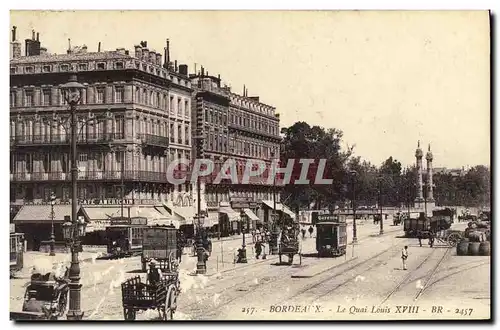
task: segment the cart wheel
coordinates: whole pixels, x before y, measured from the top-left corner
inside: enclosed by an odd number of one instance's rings
[[[175,287],[171,285],[168,290],[165,303],[164,318],[164,320],[168,321],[169,320],[173,320],[173,314],[174,314],[177,307],[176,301],[177,295]]]
[[[69,307],[68,300],[69,293],[69,289],[66,289],[62,291],[59,298],[59,317],[61,317],[65,315],[68,311]]]
[[[447,243],[452,247],[456,246],[460,240],[461,239],[461,235],[456,233],[453,233],[449,235],[447,239]]]
[[[279,262],[281,265],[282,261],[282,256],[280,252],[279,254]]]
[[[302,253],[299,253],[299,264],[302,265]]]

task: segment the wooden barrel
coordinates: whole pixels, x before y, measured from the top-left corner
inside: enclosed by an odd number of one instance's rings
[[[484,256],[489,256],[490,254],[490,242],[486,241],[487,242],[481,242],[479,248],[479,255]]]
[[[457,255],[460,256],[464,256],[468,254],[469,242],[464,240],[463,240],[457,244]]]
[[[484,240],[484,236],[483,232],[477,231],[472,231],[474,232],[470,232],[468,236],[470,242],[480,242]]]
[[[468,248],[468,255],[473,256],[478,256],[479,254],[479,248],[481,243],[477,242],[470,242]]]

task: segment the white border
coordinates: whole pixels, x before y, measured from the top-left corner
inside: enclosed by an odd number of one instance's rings
[[[9,73],[7,64],[9,57],[9,42],[7,30],[7,23],[10,19],[8,10],[15,9],[108,9],[147,9],[151,10],[158,9],[209,9],[213,10],[222,9],[300,10],[357,9],[379,10],[386,9],[392,10],[401,9],[416,10],[435,9],[439,10],[490,9],[496,14],[500,13],[500,0],[484,0],[466,1],[462,0],[446,1],[429,0],[411,1],[390,1],[386,0],[372,1],[367,0],[363,1],[355,0],[341,2],[333,0],[329,1],[309,0],[300,2],[291,0],[270,2],[269,0],[237,1],[222,1],[218,0],[206,1],[183,0],[174,3],[169,1],[168,6],[161,2],[150,3],[156,7],[144,7],[145,2],[126,0],[119,1],[121,8],[117,7],[113,2],[89,0],[80,2],[56,1],[52,0],[40,1],[32,1],[20,0],[13,2],[14,8],[9,8],[6,0],[0,5],[7,8],[1,12],[4,19],[0,20],[6,23],[3,39],[4,50],[1,55],[3,64],[0,69],[3,73],[2,78],[3,91],[0,95],[2,103],[5,107],[1,115],[4,116],[3,125],[4,129],[0,130],[3,137],[0,141],[1,146],[4,151],[3,156],[7,157],[9,148],[8,139],[9,132],[7,128],[8,118],[8,99]],[[4,161],[0,163],[5,182],[0,186],[3,199],[6,204],[9,199],[8,162]],[[230,324],[226,326],[257,326],[262,329],[274,327],[279,324]],[[198,323],[187,326],[183,324],[182,328],[207,327],[219,327],[219,324],[208,324]],[[16,326],[10,320],[7,312],[1,322],[9,328]],[[5,288],[1,292],[9,292],[9,285],[7,281],[2,281],[0,285]],[[315,324],[316,326],[331,327],[343,327],[339,324]],[[417,324],[412,326],[437,328],[438,325]],[[173,328],[180,326],[175,324],[158,324],[158,326]],[[1,240],[5,252],[8,248],[8,239]],[[109,326],[109,324],[90,324],[94,327],[101,328]],[[345,325],[350,328],[359,328],[364,326],[355,324]],[[36,323],[36,327],[53,327],[53,324],[45,325]],[[495,28],[495,40],[498,44],[498,28]],[[7,295],[5,305],[7,311],[10,302]],[[410,327],[410,325],[396,324],[398,328]],[[310,327],[303,323],[297,323],[297,327]],[[495,89],[492,93],[499,96],[497,84]],[[279,326],[290,327],[292,324],[283,324]],[[75,328],[79,328],[83,325],[71,325]],[[5,227],[7,232],[7,219],[5,219]],[[8,218],[7,211],[4,218]],[[7,270],[2,273],[7,275]],[[494,296],[498,297],[495,290]],[[8,265],[5,261],[2,265]],[[118,326],[124,326],[120,322]],[[379,326],[387,326],[386,323]],[[456,327],[452,323],[450,327]],[[496,78],[497,69],[494,73]],[[7,256],[7,252],[2,255]]]

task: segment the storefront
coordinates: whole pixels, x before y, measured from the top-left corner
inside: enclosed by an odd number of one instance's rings
[[[241,221],[240,214],[231,208],[230,204],[227,202],[220,202],[219,211],[219,220],[220,236],[224,237],[232,235],[239,233],[240,224],[238,223]]]

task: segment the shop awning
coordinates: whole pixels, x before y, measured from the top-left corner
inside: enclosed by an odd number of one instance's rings
[[[173,208],[172,209],[173,215],[177,216],[177,217],[180,221],[180,225],[189,225],[193,224],[193,222],[195,214],[195,210],[191,207],[175,207]]]
[[[14,223],[51,223],[51,205],[23,205],[13,220]],[[70,205],[58,205],[60,204],[54,206],[54,223],[64,223],[64,216],[71,216],[72,210]]]
[[[207,228],[211,228],[213,226],[218,224],[219,222],[219,213],[217,212],[208,212],[208,217],[205,217],[204,224],[203,226]]]
[[[294,212],[290,210],[287,206],[277,202],[276,205],[276,209],[274,210],[280,211],[288,215],[293,219],[297,218],[296,217]],[[273,201],[269,201],[263,200],[262,203],[266,206],[272,209],[274,208],[274,203]]]
[[[220,213],[223,213],[228,215],[229,219],[229,221],[239,221],[240,219],[240,215],[230,207],[220,207],[219,210]]]
[[[84,212],[87,216],[90,221],[104,220],[108,220],[112,217],[116,217],[121,216],[121,209],[116,207],[106,207],[100,206],[90,207],[84,206],[86,207],[82,207],[82,208]],[[127,211],[128,212],[126,208],[124,208],[123,212],[125,217],[129,216],[128,215]]]
[[[260,220],[256,214],[251,210],[247,208],[245,208],[243,209],[245,213],[249,218],[250,220],[254,221],[258,221]]]

